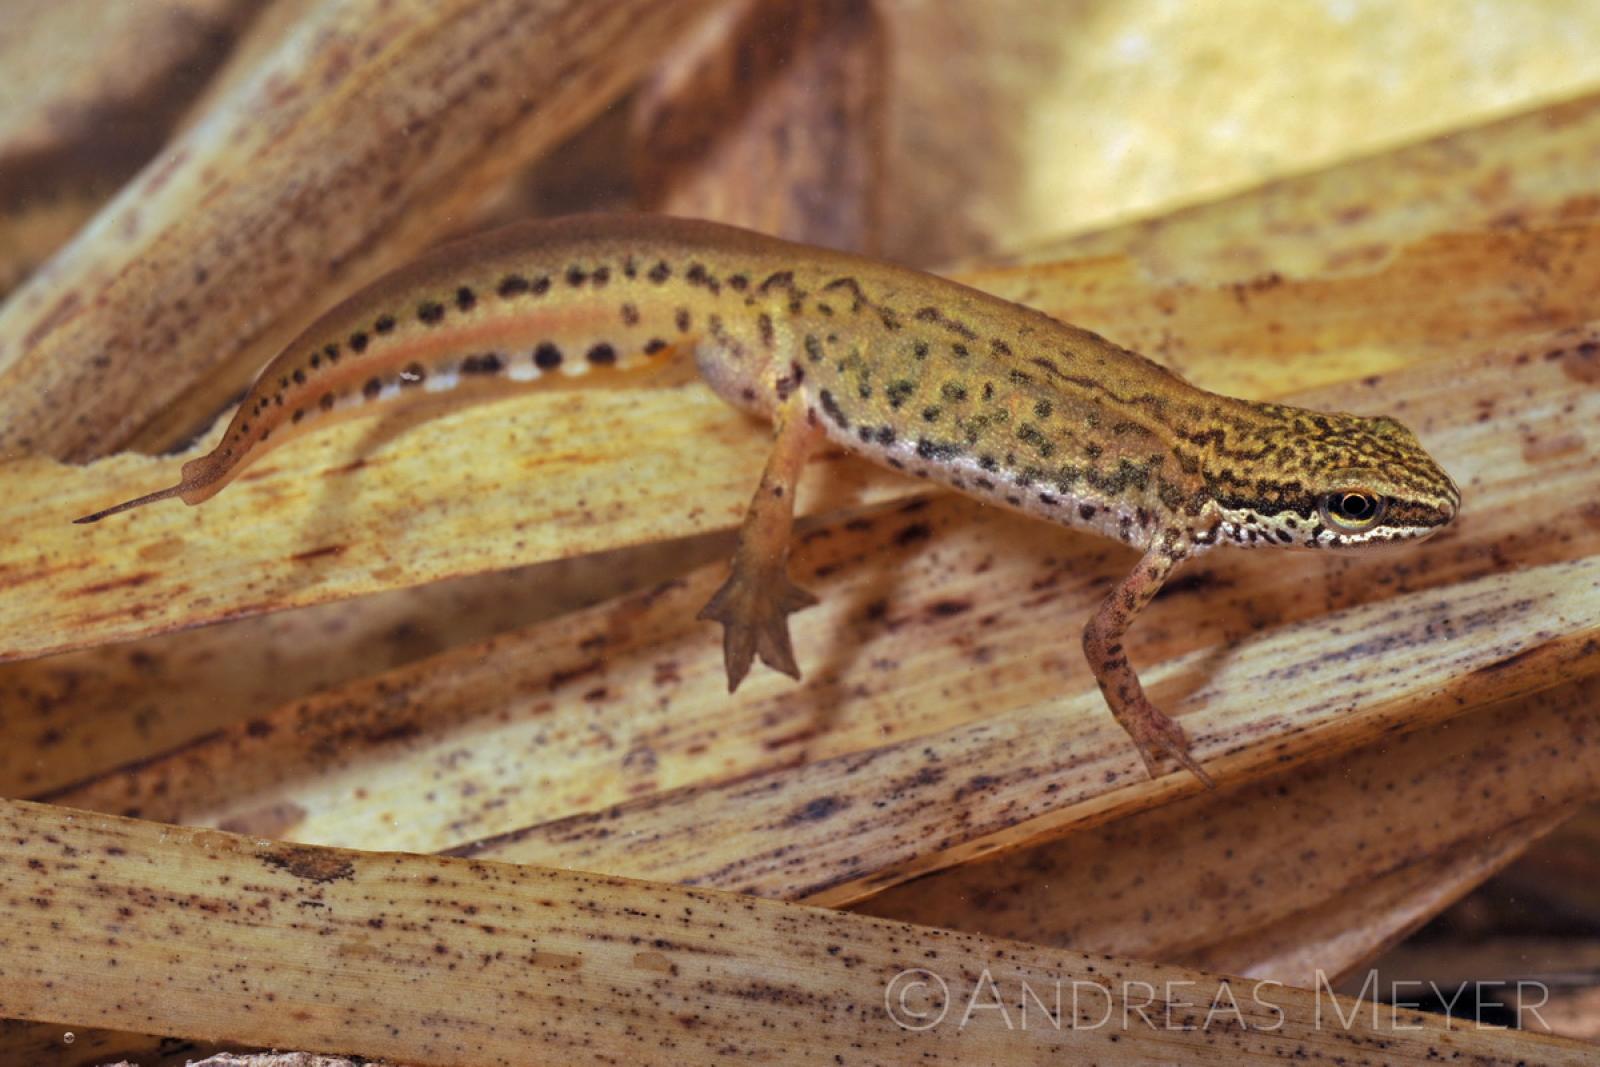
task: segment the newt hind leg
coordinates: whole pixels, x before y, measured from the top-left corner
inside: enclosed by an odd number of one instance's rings
[[[730,692],[737,688],[757,656],[767,665],[798,680],[800,674],[788,629],[788,615],[815,603],[817,598],[791,581],[787,570],[797,485],[807,457],[821,435],[810,423],[798,392],[785,401],[777,413],[774,447],[742,525],[729,577],[700,612],[698,618],[719,622],[724,626],[724,656]]]

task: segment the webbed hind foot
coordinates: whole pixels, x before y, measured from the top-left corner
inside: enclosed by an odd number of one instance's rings
[[[810,424],[802,394],[793,392],[773,415],[776,429],[773,448],[742,525],[730,576],[697,616],[724,625],[724,654],[730,693],[741,683],[756,656],[769,666],[797,680],[800,676],[788,628],[788,615],[817,602],[815,597],[789,580],[787,570],[795,500],[806,458],[822,435]]]
[[[756,655],[769,666],[795,679],[800,677],[788,628],[788,615],[817,603],[817,598],[791,581],[781,568],[745,565],[743,558],[736,560],[732,574],[699,613],[698,618],[718,622],[724,626],[724,657],[730,692],[735,690],[746,675]]]

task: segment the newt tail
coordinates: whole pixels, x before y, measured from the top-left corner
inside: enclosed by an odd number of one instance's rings
[[[486,249],[518,245],[510,239],[526,226],[447,246],[361,290],[319,318],[267,365],[246,394],[213,452],[185,463],[179,483],[73,520],[88,523],[177,496],[194,506],[216,494],[256,458],[295,436],[342,418],[403,406],[416,399],[454,391],[499,391],[549,378],[565,379],[598,371],[628,371],[666,359],[712,325],[679,302],[665,307],[660,300],[674,274],[683,289],[685,264],[596,245],[583,226],[568,222],[531,224],[552,240],[507,256],[486,255]]]
[[[73,520],[75,524],[95,523],[110,516],[174,497],[180,497],[191,506],[200,503],[221,490],[233,473],[217,451],[184,463],[180,481],[176,485],[140,496]]]

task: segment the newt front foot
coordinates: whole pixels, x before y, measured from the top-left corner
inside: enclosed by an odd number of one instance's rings
[[[1189,740],[1181,725],[1161,711],[1141,694],[1134,702],[1115,712],[1117,719],[1133,740],[1152,780],[1160,777],[1159,761],[1163,755],[1169,756],[1194,775],[1209,789],[1215,789],[1215,782],[1191,754]]]
[[[697,618],[719,622],[724,626],[724,655],[730,692],[734,692],[747,673],[756,655],[770,667],[798,680],[800,672],[794,656],[787,620],[788,615],[818,602],[816,597],[793,583],[781,569],[764,567],[748,568],[737,559],[731,575],[700,612]]]

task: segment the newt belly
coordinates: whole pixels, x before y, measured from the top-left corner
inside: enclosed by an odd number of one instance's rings
[[[1408,430],[1390,418],[1321,413],[1218,396],[1091,332],[933,275],[714,224],[652,216],[598,216],[523,223],[444,247],[358,292],[317,320],[263,370],[212,452],[185,464],[179,484],[78,520],[84,523],[175,495],[194,505],[216,493],[263,451],[329,421],[475,383],[501,385],[632,368],[688,352],[708,384],[726,399],[775,423],[776,444],[744,524],[731,576],[702,614],[722,623],[730,687],[737,686],[755,657],[798,678],[786,617],[813,600],[786,575],[795,486],[808,454],[824,439],[903,472],[1027,514],[1116,538],[1144,552],[1135,570],[1109,594],[1084,631],[1085,651],[1111,709],[1131,735],[1152,774],[1167,754],[1209,783],[1181,728],[1149,703],[1121,647],[1126,628],[1179,562],[1216,544],[1333,548],[1424,537],[1452,520],[1459,491]]]

